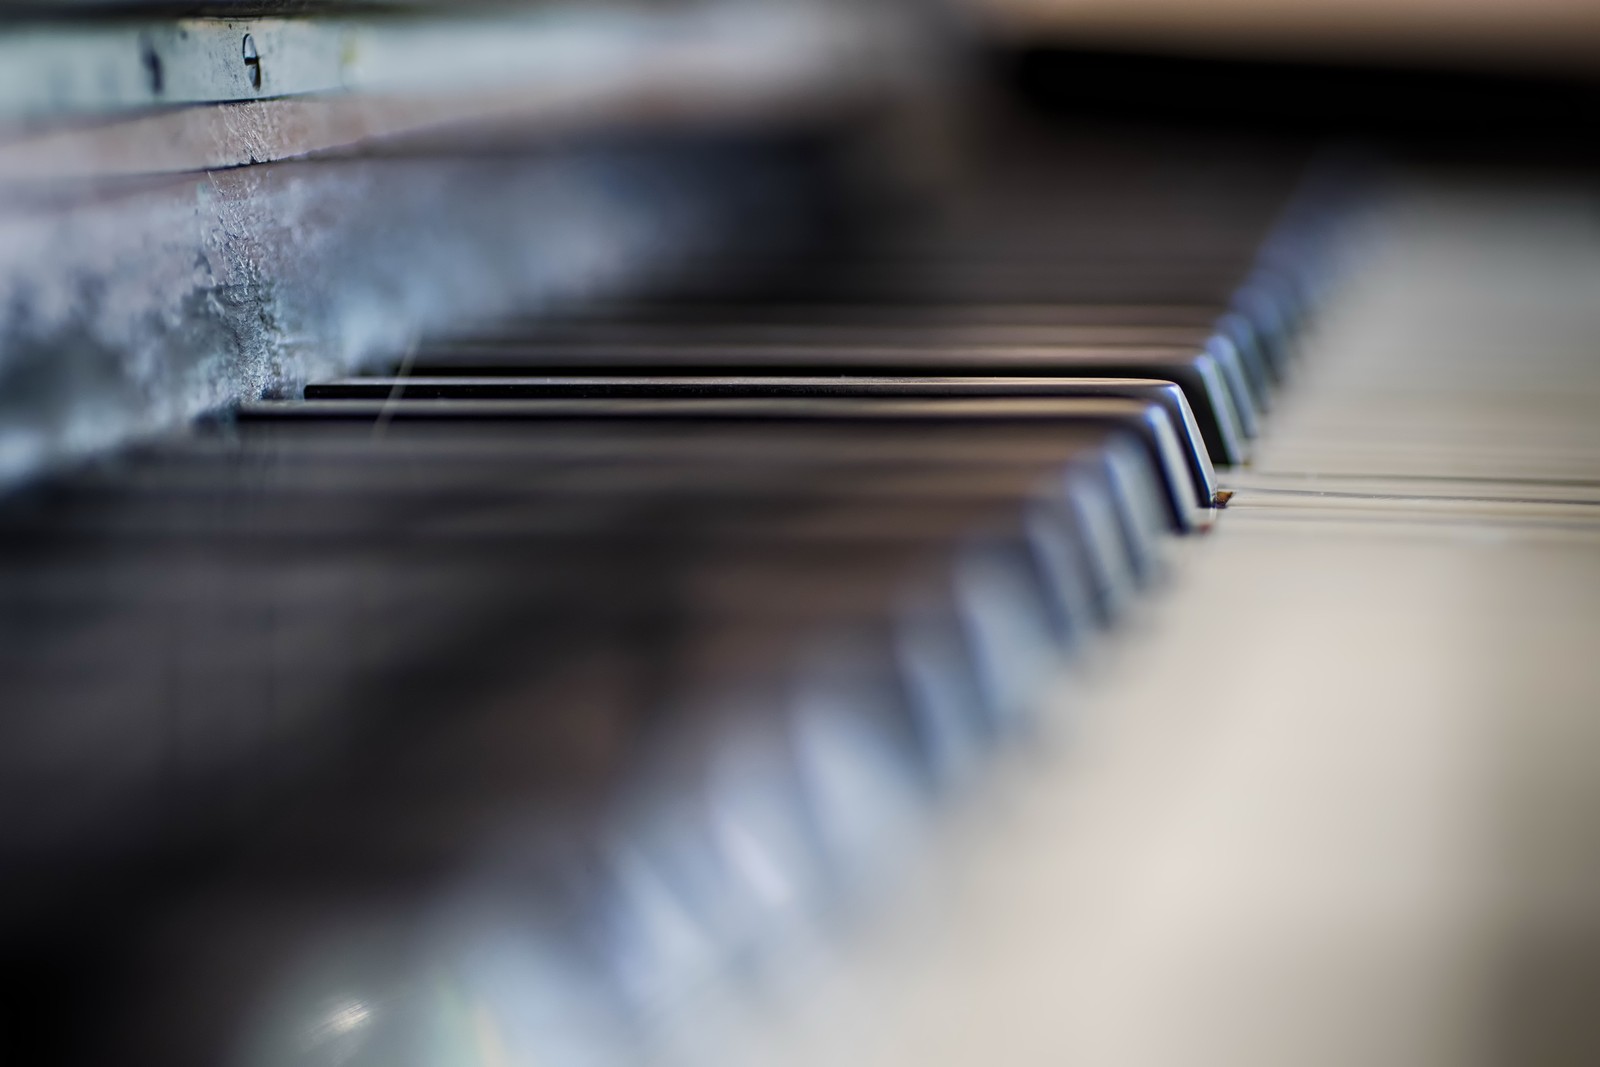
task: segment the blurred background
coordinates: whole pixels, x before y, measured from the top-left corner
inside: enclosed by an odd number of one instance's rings
[[[1574,0],[746,0],[180,3],[0,0],[0,1062],[80,1064],[1213,1064],[1574,1065],[1600,1062],[1600,418],[1600,5]]]

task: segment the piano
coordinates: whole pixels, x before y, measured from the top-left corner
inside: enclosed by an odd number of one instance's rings
[[[1596,97],[1568,77],[1228,61],[1071,50],[1055,36],[988,35],[929,5],[702,2],[629,6],[15,5],[0,36],[0,437],[0,1058],[12,1063],[313,1065],[1582,1064],[1599,1055],[1600,559],[1600,230],[1591,147],[1570,140]]]

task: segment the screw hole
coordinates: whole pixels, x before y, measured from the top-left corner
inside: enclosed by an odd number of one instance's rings
[[[162,60],[149,41],[142,41],[141,46],[141,60],[146,72],[150,89],[153,95],[160,96],[164,90],[164,74]]]
[[[243,39],[242,50],[244,62],[248,70],[250,82],[252,87],[259,90],[262,86],[263,81],[261,59],[252,35],[246,34]]]

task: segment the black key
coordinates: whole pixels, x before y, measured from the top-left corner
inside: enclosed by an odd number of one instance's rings
[[[1278,368],[1268,363],[1248,318],[1232,310],[1222,315],[1209,308],[1115,306],[1027,305],[973,309],[969,317],[909,307],[827,306],[802,313],[780,306],[745,308],[725,319],[622,313],[620,318],[563,318],[527,321],[503,332],[457,339],[433,347],[460,355],[473,351],[516,350],[529,351],[550,343],[570,352],[578,346],[597,348],[659,345],[708,347],[714,351],[734,347],[776,345],[866,347],[887,345],[949,348],[1024,347],[1105,347],[1109,346],[1209,348],[1220,361],[1232,361],[1234,351],[1256,409],[1268,411]]]
[[[1240,387],[1232,386],[1211,354],[1187,350],[1011,348],[972,350],[930,350],[891,346],[863,348],[764,346],[712,352],[693,348],[654,347],[604,350],[566,359],[540,351],[495,351],[419,357],[412,370],[417,376],[578,376],[623,375],[647,377],[682,374],[697,377],[810,376],[836,373],[863,376],[901,376],[1135,378],[1172,381],[1181,387],[1194,413],[1214,463],[1237,466],[1247,458],[1249,430],[1241,420],[1239,401],[1250,402]],[[616,385],[607,395],[638,395],[637,391]]]
[[[115,566],[72,564],[40,567],[38,559],[10,557],[20,568],[5,585],[23,611],[17,622],[38,628],[42,617],[29,605],[30,589],[53,601],[57,612],[82,596],[88,598],[91,613],[75,612],[63,621],[80,629],[98,617],[103,622],[121,621],[79,648],[91,658],[73,667],[71,647],[52,641],[53,634],[45,631],[40,638],[62,650],[53,661],[76,677],[93,679],[95,673],[82,670],[87,664],[112,662],[153,663],[155,683],[170,666],[161,646],[183,633],[191,657],[182,677],[190,692],[204,694],[209,687],[252,677],[239,669],[260,649],[261,638],[286,631],[296,636],[302,683],[336,681],[341,668],[361,674],[361,661],[350,661],[347,652],[353,637],[373,650],[377,663],[401,664],[416,659],[417,641],[437,632],[457,633],[461,642],[449,679],[469,677],[495,661],[507,636],[539,637],[556,653],[568,646],[551,638],[573,636],[563,631],[601,606],[607,608],[600,618],[616,617],[617,606],[640,589],[633,571],[624,571],[598,586],[593,575],[606,575],[609,569],[583,563],[605,548],[601,558],[624,562],[651,557],[639,553],[658,537],[662,519],[687,523],[684,532],[716,526],[716,514],[738,514],[735,504],[751,501],[750,490],[765,490],[763,483],[737,479],[726,484],[726,505],[708,509],[704,489],[686,512],[661,514],[655,523],[646,521],[608,550],[603,536],[529,539],[517,525],[516,516],[542,513],[558,486],[536,467],[532,486],[513,479],[500,487],[501,495],[525,500],[529,506],[508,518],[504,508],[490,511],[491,528],[510,537],[501,543],[472,536],[473,528],[440,538],[431,527],[392,529],[398,514],[381,506],[391,502],[394,485],[370,487],[364,499],[378,508],[346,512],[351,539],[341,543],[295,535],[276,545],[257,540],[236,544],[223,543],[197,555],[192,531],[180,511],[171,530],[177,537],[162,537],[158,542],[118,539],[108,563]],[[977,633],[972,648],[989,650],[974,656],[986,706],[997,707],[1016,701],[1000,692],[1005,679],[1024,679],[1029,672],[1004,659],[1005,650],[1025,647],[1025,641],[980,636],[1030,613],[999,610],[965,627]],[[813,578],[803,569],[786,596],[772,595],[777,587],[736,583],[737,593],[722,611],[734,611],[742,627],[751,627],[755,611],[793,605],[792,596],[808,591],[831,571],[824,569]],[[127,675],[103,674],[105,696],[114,697],[124,721],[139,727],[141,717],[131,714],[137,692],[126,685]],[[877,473],[878,481],[859,487],[858,499],[892,519],[903,502],[884,491],[893,485]],[[364,497],[348,491],[362,484],[362,471],[347,465],[351,477],[343,493],[334,485],[310,496],[311,512],[327,510],[333,500],[359,504]],[[481,456],[433,466],[434,487],[448,486],[458,475],[481,467]],[[462,690],[452,700],[434,687],[422,686],[405,693],[394,709],[443,699],[458,705]],[[1070,453],[1072,439],[1084,440],[1082,432],[1069,427],[1053,431],[1057,460]],[[814,490],[823,497],[850,499],[832,488],[838,471],[823,471],[827,476]],[[931,537],[930,513],[925,510],[910,516],[920,537]],[[650,565],[665,578],[681,571],[679,565],[658,569],[675,558],[689,563],[694,557],[671,556]],[[982,605],[993,598],[985,594],[958,612],[959,616],[983,615]],[[1074,531],[1058,525],[1056,536],[1045,536],[1046,547],[1060,546]],[[396,446],[395,440],[367,438],[366,445],[373,454]],[[704,580],[726,584],[732,571],[713,566]],[[958,514],[945,518],[949,530],[965,529],[972,517]],[[1027,556],[1041,559],[1037,526],[1030,521],[1028,532],[1035,547]],[[860,595],[866,583],[856,578],[841,588],[852,596]],[[502,463],[491,472],[503,476],[518,473],[518,464]],[[613,514],[600,510],[589,532],[594,535]],[[154,693],[170,704],[170,681],[158,683]],[[398,439],[417,426],[404,420],[391,429]],[[118,502],[113,494],[102,492],[94,503],[103,508]],[[114,615],[94,614],[93,604],[118,605]],[[431,509],[449,513],[453,500],[431,500]],[[135,484],[131,499],[145,499],[152,486]],[[313,459],[305,469],[327,475],[328,466]],[[99,787],[116,792],[117,777],[101,778]],[[778,500],[807,493],[779,488],[774,495]],[[194,621],[175,634],[171,629],[174,621],[186,617]],[[671,485],[660,495],[666,503],[679,503]],[[1010,603],[1027,582],[1010,581]],[[639,484],[656,484],[660,470],[651,470]],[[971,488],[991,491],[992,474]],[[751,425],[751,440],[766,436],[765,428]],[[56,825],[36,828],[45,835],[64,832]],[[939,491],[958,498],[963,492],[959,485]],[[196,491],[191,485],[177,488],[178,499]],[[787,554],[803,543],[792,538],[784,545]],[[279,505],[294,505],[295,496],[279,497]],[[68,689],[61,698],[71,702],[81,699]],[[1057,498],[1069,506],[1083,494]],[[248,484],[242,494],[233,486],[233,496],[250,496]],[[1005,494],[990,493],[998,507]],[[227,503],[228,483],[223,481],[223,504]],[[718,551],[736,553],[733,543]],[[647,510],[635,517],[648,520],[652,514]],[[609,495],[602,486],[598,498],[604,501]],[[555,620],[563,620],[563,629],[552,629]],[[92,806],[96,793],[81,799]],[[1003,665],[985,670],[984,661]],[[1094,545],[1094,530],[1084,535]],[[560,448],[559,437],[546,442]],[[865,574],[883,569],[873,564]],[[792,509],[783,519],[796,519]],[[815,546],[807,558],[817,559]],[[467,423],[475,431],[483,424]],[[935,490],[918,490],[921,497]],[[1048,581],[1039,588],[1056,588]]]
[[[716,399],[684,400],[608,399],[584,400],[341,401],[337,400],[258,404],[241,410],[241,417],[255,419],[319,420],[324,419],[380,423],[401,418],[433,421],[638,419],[711,422],[779,421],[945,425],[1001,425],[1008,421],[1111,426],[1139,437],[1162,481],[1172,528],[1186,532],[1207,521],[1212,501],[1200,501],[1195,493],[1186,450],[1161,404],[1120,399],[1043,399],[862,400]]]
[[[758,376],[705,378],[686,376],[629,377],[615,376],[518,378],[506,376],[475,378],[465,376],[388,378],[363,377],[308,384],[304,392],[307,400],[365,399],[468,400],[526,399],[628,395],[646,398],[720,397],[915,398],[996,397],[1115,397],[1160,403],[1184,441],[1198,500],[1213,501],[1218,493],[1214,471],[1203,435],[1181,390],[1174,383],[1140,379],[986,378],[923,378]]]

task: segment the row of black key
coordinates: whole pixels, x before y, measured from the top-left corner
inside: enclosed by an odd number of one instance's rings
[[[397,373],[310,384],[302,401],[268,403],[36,488],[0,512],[3,723],[0,861],[8,875],[2,932],[26,959],[70,958],[84,970],[40,998],[98,997],[121,1012],[84,1049],[165,1063],[210,1062],[242,1038],[266,1061],[428,1062],[431,974],[468,975],[485,950],[508,957],[511,980],[477,990],[520,1055],[624,1058],[658,1012],[722,965],[765,958],[777,933],[822,913],[1007,739],[1030,734],[1062,671],[1162,573],[1164,539],[1206,529],[1222,500],[1213,466],[1243,463],[1318,285],[1276,261],[1252,275],[1235,247],[1182,267],[985,262],[929,250],[830,266],[808,285],[723,302],[692,291],[425,345]],[[566,989],[546,988],[554,959]]]

